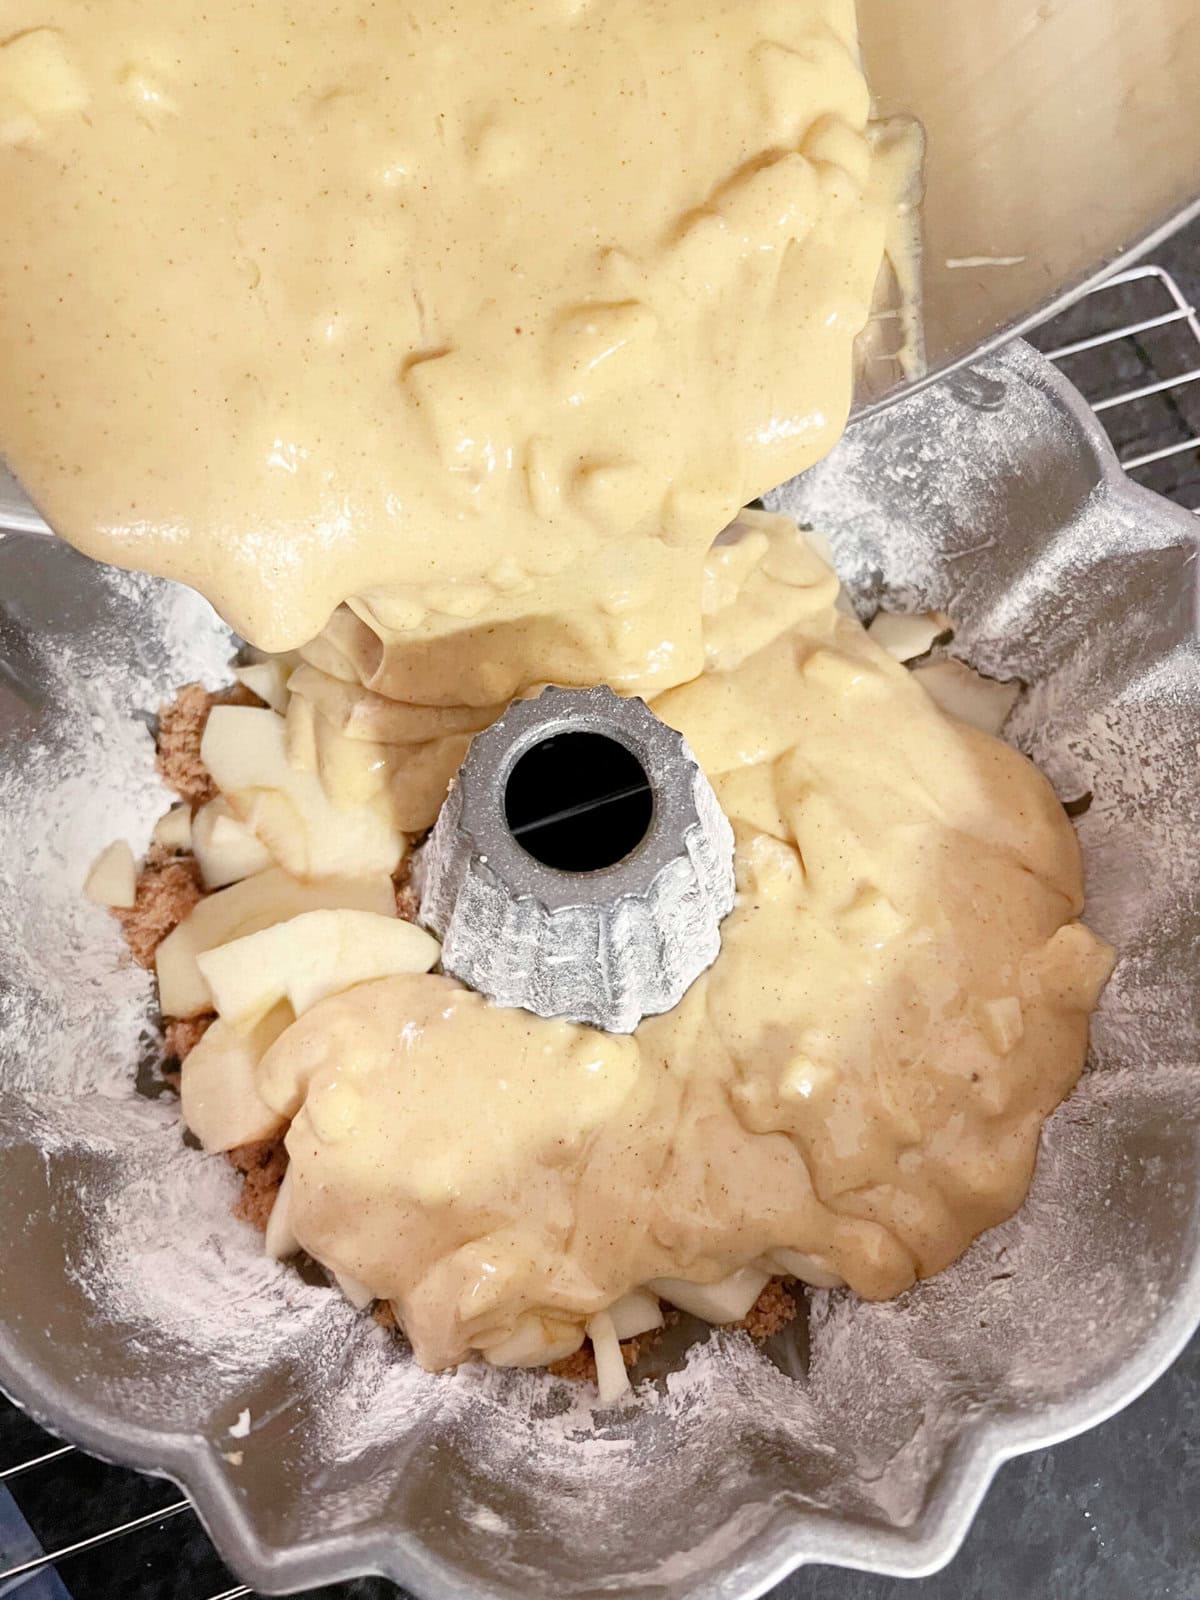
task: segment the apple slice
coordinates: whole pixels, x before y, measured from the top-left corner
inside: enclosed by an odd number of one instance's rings
[[[272,865],[271,853],[252,831],[236,817],[224,796],[217,796],[198,810],[192,825],[192,848],[206,886],[210,889],[221,888],[265,870]]]
[[[290,1165],[285,1172],[267,1223],[264,1244],[265,1254],[272,1259],[283,1261],[296,1254],[301,1247],[291,1225],[291,1182],[292,1174]]]
[[[716,1283],[704,1285],[679,1279],[665,1278],[652,1280],[646,1287],[680,1310],[716,1325],[720,1325],[738,1321],[747,1315],[769,1279],[769,1275],[752,1266],[738,1270]]]
[[[591,1340],[596,1368],[598,1396],[601,1405],[615,1404],[631,1387],[619,1339],[611,1314],[606,1310],[591,1316],[587,1324],[587,1334]]]
[[[573,1355],[583,1343],[584,1329],[580,1324],[546,1314],[528,1312],[519,1316],[510,1333],[479,1347],[486,1361],[497,1367],[544,1366]]]
[[[111,908],[130,909],[136,901],[137,866],[131,848],[125,840],[117,840],[107,846],[95,860],[85,881],[84,892],[88,899],[99,905]]]
[[[242,1033],[253,1028],[271,1008],[286,998],[298,1017],[322,999],[365,981],[397,975],[428,972],[439,959],[439,942],[412,923],[366,911],[343,910],[313,910],[198,955],[197,961],[221,1017]]]
[[[184,1121],[210,1154],[274,1136],[286,1123],[258,1094],[255,1071],[262,1056],[294,1019],[290,1007],[281,1003],[263,1017],[252,1031],[240,1034],[218,1017],[183,1061],[181,1077],[181,1098]]]
[[[769,1254],[768,1261],[780,1272],[793,1277],[811,1287],[825,1290],[844,1287],[846,1281],[833,1270],[825,1258],[780,1247]]]
[[[388,779],[397,757],[396,749],[376,742],[348,738],[321,714],[315,714],[313,728],[317,759],[317,770],[325,791],[340,808],[369,804],[386,790]]]
[[[947,659],[912,669],[912,674],[942,711],[990,735],[998,736],[1020,693],[1020,682],[988,679],[958,659]]]
[[[312,910],[345,908],[387,916],[395,916],[395,889],[387,873],[352,879],[327,879],[308,884],[299,883],[276,866],[201,900],[159,947],[156,957],[160,1008],[165,1017],[192,1017],[214,1009],[211,992],[196,959],[203,952]]]
[[[289,762],[284,719],[271,709],[217,705],[209,715],[201,745],[201,757],[236,815],[260,838],[280,865],[297,877],[314,878],[393,872],[403,858],[407,840],[396,825],[386,793],[363,803],[335,806],[316,773],[298,769]]]
[[[288,682],[295,665],[295,658],[288,656],[268,657],[258,661],[234,668],[234,677],[273,710],[282,715],[286,713],[289,697]]]
[[[951,619],[943,612],[932,612],[916,614],[879,611],[867,628],[868,637],[894,658],[902,663],[918,658],[929,651],[937,639],[952,631]]]
[[[634,1338],[644,1333],[661,1328],[664,1324],[664,1316],[657,1296],[644,1289],[634,1289],[606,1307],[619,1341]]]
[[[318,714],[311,701],[294,694],[290,700],[285,720],[284,741],[288,761],[293,770],[311,773],[318,772],[318,756],[316,727]]]
[[[190,806],[185,802],[174,806],[157,821],[152,832],[152,841],[163,848],[176,852],[185,852],[191,849],[192,831],[192,819]]]
[[[329,1269],[338,1287],[346,1299],[355,1309],[362,1310],[367,1308],[376,1297],[368,1286],[352,1276]]]

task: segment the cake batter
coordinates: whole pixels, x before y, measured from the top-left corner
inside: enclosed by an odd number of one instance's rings
[[[1079,923],[1083,876],[1074,830],[1050,787],[1028,760],[999,740],[944,715],[913,676],[837,607],[838,580],[788,519],[749,513],[708,561],[707,670],[652,702],[656,714],[683,732],[735,827],[738,904],[723,925],[721,954],[677,1007],[623,1037],[492,1006],[447,978],[425,973],[365,984],[321,1003],[282,1033],[259,1068],[259,1091],[291,1121],[288,1212],[297,1242],[340,1274],[392,1303],[423,1364],[447,1367],[475,1351],[549,1360],[582,1342],[586,1320],[635,1288],[666,1278],[713,1283],[751,1265],[884,1298],[951,1263],[977,1234],[1015,1211],[1029,1186],[1042,1121],[1072,1087],[1086,1056],[1088,1015],[1111,964],[1111,950]]]

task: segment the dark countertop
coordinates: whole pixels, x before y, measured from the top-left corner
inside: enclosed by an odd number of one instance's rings
[[[1001,1469],[959,1554],[942,1572],[922,1581],[895,1580],[825,1568],[806,1568],[775,1590],[772,1600],[1200,1600],[1200,1335],[1170,1371],[1126,1411],[1081,1437],[1011,1462]],[[72,1453],[4,1483],[4,1470],[56,1445],[0,1400],[0,1572],[20,1560],[145,1516],[145,1528],[64,1561],[0,1591],[27,1600],[215,1600],[240,1587],[216,1555],[189,1509],[159,1521],[154,1515],[180,1499],[172,1486]],[[1090,399],[1112,394],[1200,364],[1200,348],[1180,324],[1069,358],[1063,368]],[[1200,383],[1105,412],[1106,424],[1125,458],[1200,434]],[[1044,349],[1139,318],[1147,309],[1137,285],[1105,292],[1102,313],[1098,301],[1074,307],[1033,339]],[[1188,506],[1200,507],[1200,451],[1189,450],[1138,471],[1139,480]],[[1193,305],[1200,299],[1200,224],[1161,246],[1154,259],[1171,272]],[[310,1600],[399,1600],[399,1591],[381,1580],[367,1579],[310,1593]]]

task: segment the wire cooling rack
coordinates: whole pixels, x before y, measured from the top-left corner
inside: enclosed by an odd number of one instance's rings
[[[1116,274],[1033,335],[1033,341],[1081,389],[1110,434],[1124,468],[1138,480],[1200,513],[1200,317],[1175,278],[1161,266],[1145,263]]]
[[[101,1463],[47,1435],[0,1399],[0,1600],[242,1600],[253,1592],[235,1580],[210,1545],[187,1500],[163,1482]],[[1175,277],[1158,265],[1139,265],[1115,275],[1033,334],[1033,341],[1078,385],[1104,423],[1127,471],[1200,515],[1200,318]],[[398,1592],[380,1579],[366,1579],[311,1593],[310,1600],[379,1600]],[[913,1595],[925,1585],[905,1585]]]

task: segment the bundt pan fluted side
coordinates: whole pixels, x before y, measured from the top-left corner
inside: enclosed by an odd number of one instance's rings
[[[124,962],[117,927],[78,893],[90,858],[115,833],[142,845],[163,801],[142,716],[174,682],[220,678],[230,640],[200,600],[166,585],[106,571],[39,537],[0,540],[0,1385],[45,1425],[103,1456],[172,1477],[187,1489],[224,1557],[253,1588],[274,1593],[380,1571],[425,1599],[580,1600],[610,1593],[659,1600],[749,1598],[809,1560],[917,1575],[949,1559],[1000,1462],[1090,1426],[1133,1398],[1170,1363],[1200,1319],[1200,1048],[1194,968],[1200,852],[1194,523],[1125,480],[1082,400],[1028,347],[1015,346],[855,427],[830,460],[774,497],[827,534],[857,605],[948,610],[956,626],[953,649],[986,671],[1030,683],[1006,730],[1077,808],[1088,874],[1088,920],[1122,955],[1096,1016],[1089,1073],[1048,1125],[1030,1201],[1016,1218],[981,1238],[954,1268],[884,1306],[841,1293],[813,1293],[806,1327],[763,1354],[736,1332],[703,1335],[624,1409],[592,1413],[587,1390],[534,1374],[473,1367],[430,1377],[339,1295],[263,1258],[260,1236],[232,1218],[233,1172],[183,1145],[176,1102],[134,1093],[135,1066],[157,1050],[148,976]]]
[[[668,1012],[719,953],[721,923],[734,904],[733,830],[682,735],[660,722],[640,698],[621,698],[606,686],[570,690],[548,685],[535,697],[516,701],[473,741],[414,869],[420,892],[419,919],[440,937],[443,970],[501,1005],[519,1006],[548,1018],[564,1017],[615,1032],[631,1032],[643,1017]],[[507,788],[525,759],[565,738],[593,739],[630,757],[646,802],[645,832],[629,848],[593,871],[567,871],[530,853],[507,816]],[[587,812],[592,831],[603,829],[603,812],[597,807]]]

